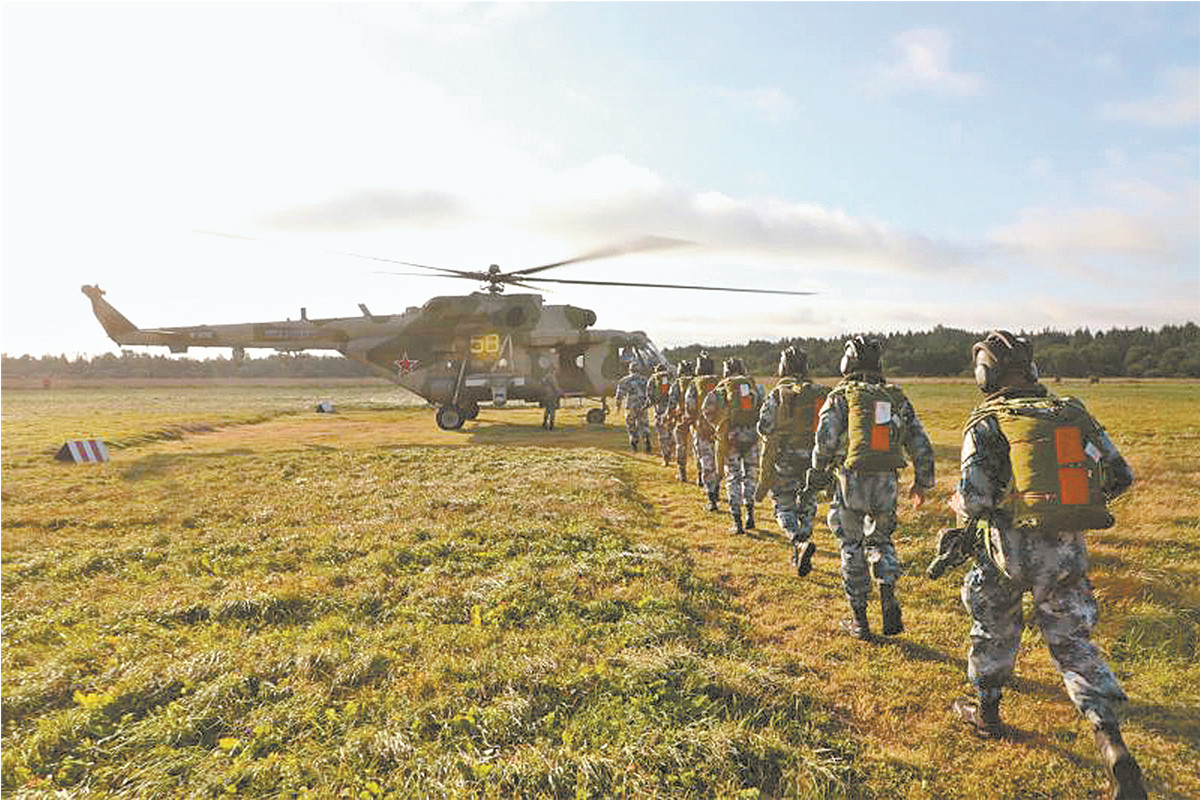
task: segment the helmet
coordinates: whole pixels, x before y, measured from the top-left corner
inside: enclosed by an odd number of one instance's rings
[[[685,375],[694,375],[694,366],[692,362],[688,361],[680,361],[678,364],[678,373],[680,376]]]
[[[695,375],[710,375],[715,373],[715,369],[713,360],[707,351],[703,351],[697,356],[695,364]]]
[[[1027,339],[1003,330],[989,332],[983,341],[977,342],[972,349],[972,359],[977,386],[985,393],[991,394],[1007,386],[1035,383],[1038,378],[1037,368],[1032,359],[1032,345]]]
[[[803,378],[808,374],[808,359],[804,350],[797,346],[790,346],[781,351],[778,369],[778,377],[793,376]]]
[[[723,362],[722,373],[722,377],[728,377],[732,375],[741,375],[745,374],[745,367],[742,358],[732,357],[727,359]]]
[[[858,372],[867,372],[878,373],[882,372],[880,358],[883,347],[882,342],[878,338],[859,335],[845,341],[844,353],[840,363],[840,371],[843,376]]]

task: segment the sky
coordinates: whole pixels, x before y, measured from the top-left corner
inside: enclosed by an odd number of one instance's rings
[[[1200,321],[1200,3],[553,2],[528,4],[2,3],[0,16],[0,349],[10,355],[119,353],[93,316],[79,286],[99,283],[112,303],[140,327],[233,323],[358,315],[360,302],[379,315],[479,288],[467,280],[380,274],[393,267],[348,253],[457,269],[525,269],[649,235],[684,240],[685,246],[560,267],[544,277],[736,286],[814,292],[806,297],[546,285],[545,302],[594,308],[601,329],[645,330],[660,347],[931,329],[1099,330]]]

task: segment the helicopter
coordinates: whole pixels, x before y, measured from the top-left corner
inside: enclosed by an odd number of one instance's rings
[[[595,329],[596,312],[578,306],[545,304],[540,294],[504,294],[505,287],[535,288],[531,283],[544,283],[799,295],[813,292],[692,285],[549,278],[536,273],[570,264],[684,243],[659,237],[648,237],[628,244],[609,247],[553,263],[506,272],[493,263],[485,270],[461,270],[349,253],[345,255],[428,270],[424,273],[385,272],[390,275],[436,275],[479,282],[481,290],[468,295],[438,296],[398,314],[378,315],[360,302],[358,317],[310,319],[303,307],[297,320],[139,329],[104,298],[105,293],[97,284],[80,287],[108,336],[119,345],[165,346],[173,353],[185,353],[192,347],[230,347],[234,360],[240,363],[248,347],[282,351],[331,350],[367,366],[373,373],[402,386],[436,407],[435,422],[443,430],[456,430],[477,417],[483,402],[502,409],[511,401],[541,402],[555,386],[558,396],[598,399],[601,407],[586,411],[587,423],[603,424],[608,412],[607,400],[631,364],[648,374],[657,366],[670,366],[645,332]]]

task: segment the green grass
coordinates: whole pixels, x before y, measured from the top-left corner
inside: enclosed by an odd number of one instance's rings
[[[62,787],[113,796],[220,796],[232,792],[266,796],[625,796],[848,795],[855,749],[795,678],[772,668],[749,643],[725,593],[694,577],[687,553],[637,541],[653,518],[618,457],[600,450],[411,447],[390,445],[349,452],[248,452],[217,457],[161,455],[153,471],[119,458],[105,467],[28,466],[5,475],[4,529],[3,789]]]
[[[1093,745],[1032,632],[1005,706],[1014,739],[987,747],[952,727],[944,706],[967,686],[962,667],[968,623],[957,596],[961,572],[935,583],[920,578],[954,482],[960,426],[978,394],[963,383],[913,382],[907,388],[938,449],[938,499],[920,512],[903,511],[897,539],[907,576],[900,584],[908,633],[886,645],[864,646],[835,632],[844,609],[829,532],[818,522],[819,559],[809,580],[796,580],[768,511],[756,537],[729,537],[725,518],[706,514],[696,487],[680,484],[650,456],[627,454],[619,427],[584,427],[578,407],[563,410],[560,431],[540,431],[538,410],[489,411],[456,434],[436,430],[426,409],[405,408],[378,388],[316,387],[5,391],[3,397],[3,533],[2,768],[4,796],[219,797],[610,797],[1095,798],[1104,786]],[[1200,671],[1196,659],[1200,574],[1200,384],[1107,384],[1051,386],[1085,398],[1130,460],[1139,482],[1114,508],[1119,525],[1088,539],[1102,620],[1096,636],[1132,699],[1126,732],[1156,797],[1189,797],[1200,793]],[[50,457],[64,439],[92,434],[109,440],[115,457],[106,465],[62,465]],[[341,414],[313,414],[316,400],[332,395]]]

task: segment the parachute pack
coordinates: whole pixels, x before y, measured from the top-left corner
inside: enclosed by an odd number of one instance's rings
[[[903,468],[906,463],[901,450],[901,443],[894,413],[906,400],[899,386],[843,380],[832,392],[845,394],[848,406],[847,450],[845,464],[846,468],[868,472],[885,472]]]
[[[1095,444],[1100,428],[1081,402],[1074,398],[1035,397],[1031,398],[1002,398],[985,403],[975,410],[968,423],[967,430],[986,416],[994,415],[1002,433],[1008,441],[1012,478],[1004,508],[1012,515],[1014,526],[1035,528],[1049,532],[1110,528],[1115,522],[1107,509],[1104,494],[1104,465],[1101,448]]]
[[[672,384],[672,379],[668,373],[660,371],[655,371],[650,377],[648,381],[648,394],[651,404],[658,405],[666,401],[669,395]]]
[[[752,378],[742,375],[734,375],[722,380],[718,387],[724,396],[724,402],[728,423],[732,427],[753,427],[758,420],[759,402],[756,384]]]
[[[787,377],[778,383],[773,391],[780,394],[776,427],[777,431],[786,435],[794,447],[811,449],[815,443],[815,433],[819,417],[819,413],[830,391],[828,387],[807,382],[799,383]]]

